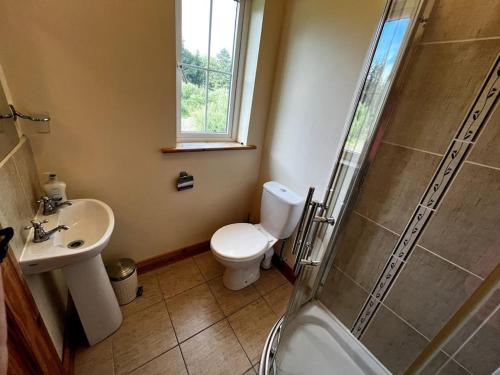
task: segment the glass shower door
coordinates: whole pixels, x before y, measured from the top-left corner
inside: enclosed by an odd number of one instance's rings
[[[290,357],[299,358],[306,352],[311,352],[310,348],[304,348],[303,353],[289,353],[291,346],[285,343],[292,336],[297,327],[296,321],[305,305],[314,300],[331,267],[335,253],[334,243],[341,231],[366,171],[375,154],[383,122],[380,117],[389,92],[410,41],[417,31],[418,19],[422,11],[425,0],[396,0],[388,2],[371,47],[370,56],[365,67],[365,77],[357,96],[357,104],[347,125],[342,146],[339,152],[324,200],[320,203],[312,199],[314,188],[310,189],[292,250],[296,260],[294,271],[297,278],[287,312],[274,326],[265,345],[260,364],[260,374],[301,374],[301,370],[291,365]],[[332,373],[309,369],[309,373]],[[321,353],[320,348],[312,348],[312,353]],[[315,358],[304,358],[305,363]]]

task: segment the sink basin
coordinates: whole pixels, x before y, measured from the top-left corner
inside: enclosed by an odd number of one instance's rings
[[[44,227],[47,231],[60,225],[66,225],[70,229],[54,233],[47,241],[37,243],[33,242],[33,230],[30,231],[26,244],[19,261],[22,272],[29,275],[58,269],[62,269],[89,343],[93,345],[101,341],[118,329],[123,320],[121,311],[108,277],[101,257],[101,253],[108,243],[114,227],[114,216],[110,207],[101,201],[90,199],[71,200],[72,205],[61,207],[57,213],[49,216],[37,215],[36,220],[48,220]]]
[[[31,231],[25,248],[19,261],[21,268],[25,274],[39,273],[61,268],[74,263],[93,257],[101,252],[109,242],[114,226],[114,216],[110,207],[101,201],[90,199],[79,199],[71,201],[73,205],[60,208],[58,213],[49,216],[37,215],[38,220],[49,220],[44,226],[47,230],[62,224],[69,226],[70,230],[57,232],[48,241],[37,243],[32,242],[33,231]]]

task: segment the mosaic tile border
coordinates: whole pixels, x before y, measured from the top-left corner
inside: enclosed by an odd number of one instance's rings
[[[486,123],[500,96],[500,55],[498,55],[470,109],[460,126],[456,135],[451,141],[447,151],[440,163],[426,190],[393,250],[389,259],[361,310],[351,331],[358,339],[362,336],[381,304],[384,300],[418,241],[431,217],[439,208],[440,203],[446,192],[452,183]]]

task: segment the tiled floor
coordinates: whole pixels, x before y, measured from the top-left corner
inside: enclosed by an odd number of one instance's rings
[[[222,283],[222,267],[215,260],[209,251],[196,256],[139,276],[139,283],[144,286],[144,295],[122,308],[124,320],[120,329],[106,340],[91,348],[83,347],[77,350],[75,369],[76,375],[139,374],[206,374],[223,375],[256,374],[262,346],[273,324],[285,310],[292,290],[291,284],[275,269],[261,272],[261,277],[255,284],[237,292],[226,289]]]

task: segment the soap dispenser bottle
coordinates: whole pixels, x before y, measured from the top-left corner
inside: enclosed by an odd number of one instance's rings
[[[45,193],[48,197],[54,199],[54,200],[63,202],[67,201],[66,190],[66,183],[57,179],[57,175],[53,173],[49,173],[48,181],[43,186]]]

